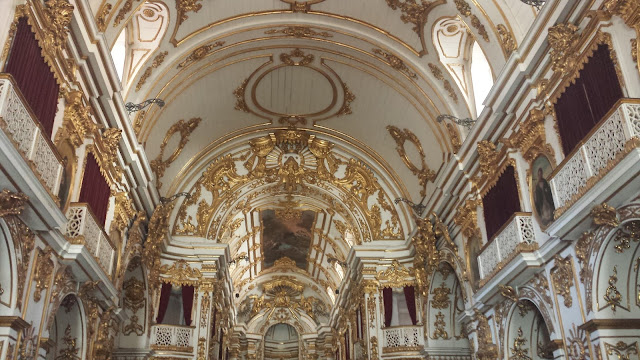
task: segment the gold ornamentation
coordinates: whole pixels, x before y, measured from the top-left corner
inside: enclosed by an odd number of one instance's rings
[[[517,336],[514,340],[513,348],[512,346],[511,350],[512,355],[508,358],[516,360],[532,360],[528,355],[529,350],[525,348],[527,340],[523,336],[523,332],[521,327],[518,329]]]
[[[178,26],[188,19],[187,12],[198,12],[202,8],[202,4],[198,3],[202,0],[176,0],[176,7],[178,15]]]
[[[63,120],[63,127],[58,132],[56,136],[56,143],[68,138],[71,144],[75,147],[81,146],[84,141],[84,139],[97,131],[97,127],[91,118],[91,106],[84,106],[83,99],[84,95],[81,91],[75,90],[64,91],[65,106]]]
[[[445,340],[449,339],[449,336],[446,330],[445,331],[446,324],[444,320],[445,316],[442,312],[437,312],[439,313],[435,315],[436,319],[434,323],[435,330],[434,331],[433,335],[433,339],[437,339],[441,338]]]
[[[271,29],[264,32],[264,34],[282,34],[288,36],[299,38],[316,38],[320,37],[325,38],[331,38],[334,36],[327,32],[318,32],[313,30],[307,26],[288,26],[281,29]]]
[[[135,89],[137,93],[137,91],[139,91],[146,82],[148,78],[152,75],[153,69],[157,68],[164,62],[165,58],[168,54],[168,53],[169,52],[165,51],[160,53],[153,59],[153,60],[151,65],[145,69],[145,70],[137,84]]]
[[[631,42],[631,52],[633,61],[636,63],[636,67],[638,68],[638,52],[639,54],[638,47],[638,43],[637,39],[632,39]]]
[[[581,266],[580,274],[580,280],[584,285],[586,280],[587,282],[588,260],[589,252],[594,239],[593,234],[589,232],[585,232],[577,241],[575,247],[576,256]]]
[[[381,56],[385,59],[389,66],[403,73],[409,77],[414,79],[418,78],[417,74],[409,69],[409,68],[404,62],[404,61],[395,55],[378,48],[373,48],[373,53]]]
[[[614,345],[604,342],[605,350],[608,355],[615,355],[621,360],[630,360],[632,355],[638,355],[639,353],[637,341],[632,343],[628,344],[622,341],[620,341]]]
[[[622,295],[617,289],[616,285],[618,280],[617,273],[617,266],[613,266],[613,274],[609,277],[608,284],[609,284],[604,295],[604,299],[611,308],[611,310],[615,313],[617,307],[621,305]]]
[[[414,275],[412,270],[408,269],[402,265],[396,260],[393,260],[391,265],[387,269],[383,271],[379,271],[375,278],[380,282],[381,287],[386,288],[399,288],[407,286],[414,286],[413,274]]]
[[[343,90],[344,96],[343,104],[342,106],[336,114],[337,118],[344,115],[348,115],[352,114],[351,104],[356,98],[356,96],[352,93],[351,92],[345,83],[342,83]]]
[[[519,130],[513,133],[510,138],[501,140],[505,145],[513,149],[520,151],[527,162],[533,162],[541,153],[552,155],[554,154],[553,148],[547,143],[545,131],[545,116],[543,110],[536,109],[532,109],[526,120],[520,124]]]
[[[298,48],[297,48],[288,53],[280,53],[280,59],[285,65],[290,66],[306,66],[310,64],[314,61],[315,57],[313,54],[306,54]]]
[[[201,118],[193,118],[186,122],[182,119],[180,120],[169,128],[160,146],[160,152],[156,158],[151,163],[151,167],[156,176],[158,189],[163,186],[159,179],[163,177],[167,167],[177,159],[186,145],[192,132],[196,129],[201,121]],[[177,147],[167,159],[163,159],[167,144],[176,132],[180,134],[180,140]]]
[[[104,32],[106,30],[107,26],[107,18],[112,9],[112,4],[107,3],[106,2],[98,12],[98,14],[96,17],[96,23],[100,32]]]
[[[573,305],[573,300],[570,289],[574,286],[572,265],[570,256],[563,258],[556,254],[555,259],[555,268],[551,272],[551,277],[553,285],[557,293],[564,298],[564,303],[565,307],[569,308]]]
[[[438,80],[442,81],[443,83],[444,88],[448,93],[450,98],[457,104],[458,102],[458,97],[454,89],[449,81],[450,80],[445,79],[444,75],[441,69],[436,65],[432,63],[429,63],[428,65],[431,71],[433,76]]]
[[[422,0],[418,3],[417,0],[386,0],[389,7],[394,10],[400,9],[402,14],[401,19],[405,24],[410,23],[414,25],[412,29],[418,36],[422,45],[422,49],[419,56],[423,56],[427,54],[427,49],[425,35],[425,26],[427,23],[429,13],[436,7],[447,2],[444,0],[440,0],[432,1]]]
[[[177,66],[178,69],[183,68],[191,64],[200,60],[212,52],[216,48],[221,47],[227,42],[223,41],[217,41],[217,42],[210,44],[202,46],[192,51],[192,53],[183,61]]]
[[[462,145],[462,142],[458,128],[454,125],[450,123],[446,123],[445,125],[450,137],[453,148],[454,153],[458,153]]]
[[[129,309],[133,314],[130,319],[130,323],[126,325],[123,332],[125,336],[133,332],[138,336],[142,336],[144,333],[144,327],[138,323],[138,318],[136,314],[140,309],[144,307],[145,295],[144,283],[136,278],[131,278],[123,283],[124,297],[124,309]]]
[[[640,221],[636,220],[624,224],[623,228],[617,230],[614,236],[614,242],[618,243],[614,246],[616,253],[624,253],[626,249],[629,249],[631,241],[636,242],[640,241]]]
[[[64,331],[64,335],[62,341],[67,346],[59,351],[60,355],[56,356],[54,360],[71,360],[79,358],[78,353],[80,349],[76,346],[77,338],[71,336],[71,326],[72,325],[68,324]]]
[[[46,31],[45,48],[53,49],[52,47],[60,49],[67,39],[69,32],[69,27],[71,23],[74,8],[68,0],[48,0],[45,2],[46,6],[44,10],[44,14],[48,24],[44,29]]]
[[[48,249],[45,251],[40,253],[35,271],[34,279],[36,283],[34,294],[34,301],[38,303],[41,299],[41,294],[43,290],[49,289],[51,280],[53,275],[54,263],[51,259],[52,249]]]
[[[543,271],[534,275],[533,279],[530,282],[531,285],[540,295],[550,307],[553,307],[553,302],[551,296],[549,295],[550,289],[548,280]]]
[[[241,85],[233,91],[233,95],[236,97],[236,101],[235,110],[243,111],[243,112],[247,113],[251,112],[250,111],[247,104],[246,105],[245,97],[246,87],[249,81],[249,77],[243,81]]]
[[[569,360],[590,360],[590,354],[588,350],[589,347],[585,329],[577,328],[575,324],[572,324],[572,329],[569,329],[569,336],[567,339],[568,343],[567,348],[568,356]]]
[[[160,272],[163,276],[162,281],[170,283],[177,286],[192,285],[196,285],[202,277],[202,274],[199,269],[191,268],[185,260],[181,259],[176,261],[170,266],[168,264],[164,265],[160,268]]]
[[[128,13],[133,9],[133,0],[126,0],[122,7],[114,19],[113,26],[114,28],[118,26],[125,18]],[[136,0],[139,1],[141,0]]]
[[[378,341],[376,336],[372,336],[370,339],[370,345],[371,349],[370,350],[371,356],[371,360],[377,360],[379,359],[378,354]]]
[[[477,208],[481,205],[481,201],[477,199],[473,200],[466,200],[464,204],[457,209],[454,219],[455,224],[461,227],[462,234],[469,239],[479,237],[480,233],[477,223]]]
[[[29,200],[28,196],[20,192],[15,193],[7,189],[3,189],[0,193],[0,219],[9,216],[16,216],[21,214],[24,209],[26,204]]]
[[[208,317],[210,310],[211,297],[210,296],[209,291],[206,291],[202,297],[200,315],[200,328],[206,328],[207,326],[208,321]]]
[[[517,46],[516,42],[511,33],[504,24],[498,24],[496,28],[500,37],[501,44],[503,49],[508,57],[516,50]]]
[[[481,23],[479,18],[474,14],[472,14],[471,9],[469,5],[466,1],[462,0],[454,0],[457,9],[460,14],[466,17],[470,17],[472,26],[478,30],[478,34],[487,42],[490,42],[487,32],[485,28]]]
[[[432,308],[437,309],[444,309],[449,307],[449,295],[451,294],[451,290],[450,290],[443,281],[439,288],[434,288],[432,294],[434,295],[431,304]]]
[[[591,216],[595,225],[601,226],[605,225],[614,228],[618,226],[619,224],[617,217],[616,209],[612,207],[605,203],[598,205],[594,206],[591,211]]]
[[[436,173],[430,169],[426,162],[426,156],[419,139],[414,133],[407,129],[401,130],[393,125],[388,125],[387,129],[396,143],[396,150],[404,163],[411,171],[414,175],[418,176],[419,182],[422,187],[421,196],[426,196],[426,189],[429,181],[433,182],[436,177]],[[407,141],[411,142],[418,151],[421,159],[421,163],[419,166],[413,163],[408,156],[405,148],[405,144]]]
[[[478,160],[480,164],[480,169],[482,172],[484,178],[491,178],[495,175],[497,171],[498,155],[495,144],[488,140],[483,140],[478,142],[477,149],[479,158]]]
[[[640,12],[640,2],[636,0],[607,0],[604,4],[605,8],[610,14],[618,16],[622,18],[626,25],[636,30],[636,39],[632,39],[632,57],[636,64],[636,68],[640,64],[638,61],[640,53],[637,46],[637,38],[640,37],[640,18],[638,15]]]
[[[198,341],[198,349],[197,360],[205,360],[207,359],[206,354],[207,350],[206,343],[206,338],[202,337],[200,337]]]
[[[498,349],[497,345],[493,343],[491,332],[487,317],[481,312],[478,309],[474,308],[474,316],[473,320],[477,322],[476,329],[478,345],[478,349],[476,355],[479,360],[495,360],[498,356]]]
[[[548,40],[552,49],[550,53],[553,71],[557,73],[567,73],[571,71],[576,64],[577,58],[579,53],[576,48],[578,44],[580,36],[578,27],[572,24],[566,23],[568,24],[559,24],[549,28],[548,35]]]

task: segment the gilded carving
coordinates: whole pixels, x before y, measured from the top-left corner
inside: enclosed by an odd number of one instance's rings
[[[165,51],[158,54],[153,60],[151,65],[145,69],[145,70],[138,82],[135,89],[138,92],[146,82],[148,78],[152,75],[153,69],[158,68],[164,61],[169,52]]]
[[[63,343],[66,347],[59,350],[59,355],[54,358],[57,360],[66,360],[77,359],[79,358],[78,353],[80,349],[77,346],[77,337],[72,337],[71,332],[71,326],[72,325],[68,324],[64,331],[64,335],[62,339]]]
[[[143,282],[135,278],[131,278],[123,283],[124,295],[124,308],[129,309],[132,313],[129,324],[126,325],[123,332],[125,336],[134,333],[138,336],[142,336],[144,332],[144,326],[138,323],[139,319],[138,320],[137,312],[144,307],[145,299],[145,291]]]
[[[610,14],[618,16],[622,18],[626,25],[636,30],[636,38],[640,36],[640,18],[638,15],[640,12],[640,2],[636,0],[607,0],[604,4],[605,8]],[[638,51],[637,42],[637,38],[632,41],[632,57],[638,67],[638,60],[640,52]]]
[[[210,291],[205,291],[201,301],[200,318],[200,328],[206,328],[207,326],[208,321],[208,317],[210,310],[211,298],[209,292]]]
[[[224,41],[217,41],[214,43],[210,44],[199,47],[192,51],[191,54],[177,66],[178,69],[183,68],[191,64],[200,60],[212,52],[216,48],[222,47],[226,42]]]
[[[501,140],[505,145],[513,149],[519,150],[527,161],[531,162],[535,160],[540,153],[545,153],[553,156],[554,152],[551,146],[547,143],[545,131],[545,116],[543,110],[536,109],[532,109],[526,120],[520,124],[519,130],[513,133],[510,138]]]
[[[118,12],[115,18],[114,17],[113,27],[117,27],[125,18],[128,13],[132,11],[133,7],[133,0],[125,0],[124,4],[123,5]],[[139,1],[141,0],[136,0]]]
[[[112,4],[106,3],[105,3],[98,12],[98,14],[96,17],[96,22],[98,26],[99,31],[104,32],[107,27],[107,18],[112,9]]]
[[[158,189],[163,186],[159,179],[163,177],[167,167],[177,159],[186,145],[192,132],[196,129],[201,121],[201,118],[193,118],[186,122],[182,119],[180,120],[169,128],[160,146],[160,152],[156,158],[151,161],[151,167],[156,176]],[[166,148],[169,141],[176,133],[180,133],[180,140],[177,147],[167,159],[163,159]]]
[[[413,31],[419,36],[422,46],[422,50],[419,56],[423,56],[427,54],[427,49],[424,29],[427,22],[429,13],[436,7],[447,2],[444,0],[440,0],[432,1],[422,0],[418,3],[417,0],[386,0],[389,7],[394,10],[399,9],[402,14],[400,18],[406,24],[413,24]]]
[[[551,272],[552,283],[557,293],[564,298],[564,303],[565,307],[569,308],[573,305],[573,300],[570,289],[574,286],[571,257],[563,258],[556,254],[555,259],[555,268]]]
[[[572,24],[566,23],[568,24],[559,24],[549,28],[548,35],[548,40],[552,49],[550,53],[553,71],[559,73],[568,73],[576,64],[577,58],[579,53],[576,48],[578,44],[580,36],[578,27]]]
[[[604,343],[607,355],[616,355],[618,359],[623,360],[630,360],[632,355],[638,355],[639,353],[638,345],[637,341],[632,343],[628,344],[622,341],[620,341],[615,344]]]
[[[200,337],[198,341],[198,343],[197,350],[198,348],[197,360],[205,360],[207,359],[206,354],[207,347],[206,346],[206,338],[202,337]]]
[[[69,27],[71,23],[74,6],[67,0],[49,0],[45,1],[46,7],[44,10],[44,14],[48,24],[44,29],[46,31],[44,47],[49,49],[50,53],[54,53],[53,48],[60,49],[61,47],[66,41],[69,31]]]
[[[162,276],[162,280],[178,286],[189,285],[194,285],[202,278],[202,274],[198,268],[191,268],[185,260],[181,259],[176,261],[171,265],[165,264],[159,269]]]
[[[474,308],[474,316],[473,320],[476,321],[476,328],[478,347],[476,355],[479,360],[495,360],[498,355],[498,346],[493,342],[490,328],[487,317],[481,312],[478,309]]]
[[[383,271],[379,271],[375,278],[380,282],[381,287],[399,288],[407,286],[413,286],[414,284],[413,276],[414,274],[412,270],[408,269],[402,265],[396,260],[393,260],[391,265],[387,269]]]
[[[91,107],[83,104],[83,94],[80,90],[63,91],[65,102],[63,121],[63,127],[56,133],[56,142],[58,143],[62,140],[68,138],[71,144],[75,147],[79,147],[84,141],[84,139],[97,131],[97,127],[91,118]]]
[[[307,26],[287,26],[281,29],[271,29],[264,32],[264,34],[280,34],[297,38],[331,38],[334,36],[327,32],[318,32],[313,30]]]
[[[233,91],[233,95],[234,95],[236,99],[235,110],[244,111],[242,112],[249,113],[250,111],[245,100],[245,95],[246,87],[249,81],[249,77],[243,81],[241,85]]]
[[[371,354],[371,360],[378,360],[378,342],[377,337],[373,336],[370,338]]]
[[[496,149],[496,145],[488,140],[483,140],[478,143],[477,148],[479,159],[478,159],[482,173],[485,178],[490,178],[494,176],[497,171],[498,153]]]
[[[477,29],[478,33],[486,42],[490,41],[486,30],[484,26],[480,21],[480,19],[474,14],[472,14],[471,9],[469,5],[466,1],[462,0],[454,0],[457,9],[460,14],[466,17],[470,17],[472,26]]]
[[[480,233],[477,223],[477,208],[481,206],[481,202],[478,198],[474,200],[465,200],[464,204],[457,209],[454,219],[455,224],[461,227],[462,234],[466,237],[470,239],[470,238],[479,237]]]
[[[431,302],[432,308],[437,309],[444,309],[449,307],[449,296],[451,293],[451,289],[448,288],[444,282],[443,282],[440,287],[433,289],[433,298]]]
[[[615,248],[616,253],[624,253],[626,249],[630,249],[630,245],[631,241],[636,242],[640,241],[640,221],[636,220],[624,224],[622,228],[617,230],[614,236],[613,240],[616,244],[614,248]]]
[[[41,299],[41,295],[42,291],[49,289],[52,276],[53,276],[54,264],[53,260],[51,260],[51,255],[53,251],[50,248],[45,251],[40,253],[37,263],[35,271],[34,280],[36,283],[34,293],[34,301],[38,303]]]
[[[598,205],[594,206],[591,211],[591,216],[595,225],[601,226],[605,225],[614,228],[618,226],[619,224],[617,217],[616,209],[612,207],[605,203]]]
[[[421,196],[426,196],[426,189],[428,182],[434,182],[437,173],[430,169],[426,162],[426,156],[421,143],[417,136],[414,133],[407,129],[401,130],[393,125],[388,125],[387,129],[396,143],[396,150],[404,163],[410,169],[412,173],[418,177],[421,187],[422,185]],[[405,144],[408,140],[417,149],[421,159],[421,163],[419,166],[413,163],[408,156],[405,148]]]
[[[617,286],[618,277],[617,276],[617,266],[614,266],[612,275],[610,275],[608,282],[608,286],[603,297],[607,304],[615,314],[616,308],[621,305],[622,296],[620,292],[618,291]]]
[[[3,189],[0,193],[0,219],[9,216],[16,216],[21,214],[24,209],[26,204],[29,200],[28,196],[20,192],[13,192],[7,189]]]
[[[391,53],[378,48],[373,48],[373,53],[381,56],[385,59],[389,66],[403,73],[409,77],[414,79],[418,78],[416,73],[410,70],[408,66],[404,62],[404,61],[395,55]]]
[[[441,338],[445,340],[449,339],[449,335],[445,329],[446,325],[445,320],[444,321],[445,315],[441,312],[437,312],[439,313],[435,315],[436,319],[434,323],[434,327],[435,329],[433,335],[433,339],[437,339]]]
[[[450,80],[445,79],[444,75],[441,69],[436,65],[432,63],[429,63],[428,65],[433,76],[438,80],[442,81],[445,89],[449,95],[449,96],[457,105],[458,101],[458,97],[454,89],[449,81]]]
[[[348,86],[344,83],[342,83],[343,93],[344,95],[343,104],[336,114],[337,118],[344,115],[348,115],[352,114],[351,104],[356,98],[356,96],[349,90]]]
[[[462,142],[459,131],[456,126],[450,123],[446,123],[446,128],[449,134],[454,153],[458,153],[462,145]]]
[[[553,302],[551,297],[549,294],[550,290],[549,283],[543,271],[534,275],[533,279],[530,282],[531,286],[535,289],[550,307],[553,307]]]
[[[514,340],[513,347],[509,350],[511,350],[511,354],[510,359],[519,360],[531,360],[532,357],[528,356],[529,349],[525,348],[527,340],[524,338],[522,328],[518,328],[517,335]]]
[[[567,347],[568,356],[569,360],[590,360],[590,352],[588,351],[589,347],[586,332],[584,329],[577,328],[575,324],[572,324],[572,329],[569,329],[569,335],[567,339],[568,342]]]
[[[176,7],[178,15],[178,26],[188,19],[187,12],[198,12],[202,8],[202,4],[198,3],[203,0],[176,0]]]
[[[500,37],[501,44],[503,49],[508,57],[516,50],[517,46],[516,42],[511,33],[504,24],[498,24],[496,28]]]

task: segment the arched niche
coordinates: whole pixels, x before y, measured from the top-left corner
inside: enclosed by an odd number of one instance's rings
[[[127,320],[122,323],[122,327],[119,334],[117,346],[121,349],[132,348],[144,348],[146,339],[144,335],[148,330],[147,316],[148,306],[148,298],[147,283],[144,274],[142,262],[140,257],[136,256],[131,259],[126,268],[121,292],[122,296],[121,302],[124,315]]]
[[[85,358],[85,353],[86,333],[84,316],[80,301],[75,294],[68,294],[62,301],[54,317],[51,325],[48,331],[48,339],[46,339],[46,346],[48,349],[46,356],[46,360],[52,360],[64,358],[67,359],[76,358],[80,359]]]
[[[262,344],[263,344],[263,354],[265,360],[296,359],[300,357],[301,337],[296,328],[288,324],[282,323],[278,323],[269,327],[265,333]]]
[[[550,340],[549,329],[541,313],[535,304],[528,300],[522,299],[512,306],[507,329],[503,346],[503,354],[506,354],[505,358],[518,359],[529,359],[533,360],[554,359],[553,355],[554,343]]]
[[[438,267],[433,273],[430,280],[429,295],[424,311],[425,333],[425,350],[433,356],[442,355],[454,355],[465,356],[470,354],[469,340],[463,331],[463,326],[455,319],[465,311],[465,303],[462,285],[454,268],[448,262],[441,262]]]
[[[2,264],[0,275],[0,315],[6,314],[7,315],[13,314],[12,308],[15,308],[17,301],[17,275],[16,271],[17,267],[17,263],[15,250],[10,232],[4,220],[0,220],[0,264]]]

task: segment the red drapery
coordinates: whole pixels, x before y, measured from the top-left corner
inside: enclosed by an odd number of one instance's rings
[[[417,324],[416,310],[415,295],[415,291],[413,286],[405,286],[404,289],[404,293],[406,301],[409,314],[413,325]]]
[[[580,72],[574,84],[570,85],[558,100],[555,106],[558,127],[565,155],[569,155],[583,138],[599,123],[606,114],[619,99],[623,97],[622,91],[608,46],[601,44]]]
[[[191,319],[193,303],[194,299],[194,287],[190,285],[182,286],[182,298],[183,310],[185,325],[190,326],[192,321]]]
[[[487,238],[491,239],[496,233],[509,219],[515,213],[521,211],[521,206],[519,197],[519,193],[515,177],[515,171],[512,166],[508,166],[496,183],[483,198],[483,206]]]
[[[157,324],[162,324],[164,317],[166,313],[169,301],[171,295],[171,291],[172,285],[168,283],[163,282],[161,289],[160,299],[156,321]]]
[[[51,137],[58,101],[59,87],[53,74],[41,54],[41,49],[25,17],[19,19],[15,35],[5,71],[13,76],[21,92],[46,132],[47,136]]]
[[[393,298],[392,289],[390,288],[384,288],[383,291],[384,314],[384,321],[385,327],[389,327],[391,324],[392,314],[393,304],[392,306]]]
[[[110,187],[106,180],[102,175],[98,164],[93,154],[88,152],[82,185],[79,198],[80,202],[88,203],[100,224],[104,226],[107,212],[110,194]]]

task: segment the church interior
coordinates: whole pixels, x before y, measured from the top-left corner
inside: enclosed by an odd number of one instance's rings
[[[186,360],[388,360],[397,359],[468,360],[640,360],[640,50],[640,0],[1,0],[0,9],[0,360]]]

